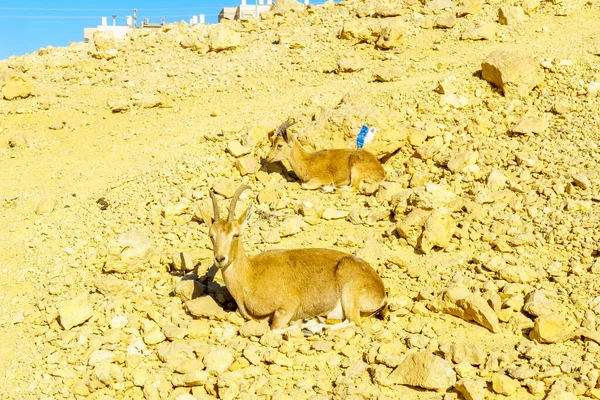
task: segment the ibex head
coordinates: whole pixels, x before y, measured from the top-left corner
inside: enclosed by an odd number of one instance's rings
[[[213,203],[214,219],[210,228],[209,235],[213,244],[215,266],[219,268],[226,268],[234,261],[241,247],[241,241],[240,236],[252,214],[253,208],[252,202],[239,219],[234,219],[236,203],[239,197],[244,190],[249,189],[249,185],[242,185],[236,191],[232,198],[230,206],[227,220],[221,220],[216,196],[213,190],[209,191]]]
[[[274,162],[283,160],[288,158],[293,144],[293,139],[291,135],[286,131],[288,127],[294,124],[294,123],[288,120],[279,126],[274,137],[272,146],[268,154],[265,158],[267,162]]]

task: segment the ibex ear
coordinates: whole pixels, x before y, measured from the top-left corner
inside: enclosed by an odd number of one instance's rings
[[[209,228],[211,227],[214,221],[212,215],[204,209],[197,203],[195,203],[197,209],[197,213],[194,215],[194,219],[204,222]]]
[[[253,213],[253,203],[250,203],[249,207],[247,209],[242,216],[241,215],[237,222],[241,226],[241,230],[245,229]]]

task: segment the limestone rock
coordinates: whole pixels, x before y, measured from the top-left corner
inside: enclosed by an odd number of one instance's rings
[[[183,362],[187,360],[194,360],[196,357],[193,347],[182,341],[178,341],[176,342],[164,342],[157,346],[157,354],[160,360],[169,365],[172,369],[179,365]]]
[[[376,43],[377,48],[386,50],[400,47],[403,41],[403,37],[405,30],[404,23],[402,18],[394,18],[386,25],[382,27],[381,33]]]
[[[447,168],[454,173],[460,172],[472,165],[476,163],[479,157],[479,153],[476,151],[461,151],[449,160],[447,164]]]
[[[215,192],[221,195],[226,198],[231,198],[237,189],[238,185],[233,179],[222,179],[215,184],[213,188]]]
[[[56,203],[53,199],[48,198],[43,200],[38,204],[38,205],[35,212],[39,215],[47,215],[49,214],[54,210]]]
[[[136,230],[132,230],[120,235],[117,239],[110,242],[109,247],[109,253],[104,268],[104,272],[117,272],[121,273],[142,271],[153,252],[154,248],[153,241],[141,232]]]
[[[444,249],[449,245],[456,228],[456,223],[449,210],[444,208],[439,208],[431,212],[426,219],[421,239],[421,250],[426,254],[430,252],[434,247],[438,247]]]
[[[544,132],[548,127],[548,122],[546,118],[537,116],[525,116],[518,121],[515,125],[511,127],[510,131],[513,133],[522,134],[532,134],[530,133],[540,134]]]
[[[544,400],[578,400],[580,397],[573,393],[572,392],[559,389],[555,390],[554,389],[550,391],[550,392],[545,398]]]
[[[18,134],[13,136],[8,139],[8,146],[12,148],[21,147],[22,147],[26,146],[28,141],[24,134]]]
[[[345,21],[339,37],[346,40],[355,40],[360,42],[375,43],[379,38],[381,34],[381,27],[378,21],[370,19],[352,19]]]
[[[490,22],[491,23],[486,23],[466,31],[461,35],[461,40],[490,40],[495,39],[498,28],[496,23]]]
[[[521,265],[510,265],[498,271],[498,276],[508,282],[513,283],[528,283],[537,280],[539,276],[537,272],[531,268],[527,266]]]
[[[464,0],[462,4],[458,9],[456,13],[458,17],[463,17],[467,15],[475,15],[480,12],[482,8],[482,4],[481,0]]]
[[[202,296],[186,302],[185,306],[187,310],[192,316],[197,317],[204,317],[211,318],[215,317],[219,318],[224,317],[225,313],[223,309],[219,306],[211,296]]]
[[[494,392],[508,396],[511,396],[520,386],[519,382],[503,374],[494,374],[492,377],[492,387]]]
[[[435,28],[445,29],[449,29],[455,26],[456,22],[456,17],[452,16],[454,15],[447,14],[440,17],[436,20]]]
[[[13,100],[19,98],[26,98],[32,95],[33,88],[31,83],[23,79],[15,77],[12,77],[5,83],[4,88],[2,93],[5,100]]]
[[[438,184],[431,183],[425,185],[425,191],[421,190],[413,191],[408,200],[410,205],[428,210],[435,210],[443,207],[453,212],[461,209],[464,203],[464,201],[457,195],[451,191],[450,191],[448,187]]]
[[[585,174],[581,173],[576,173],[578,174],[573,175],[573,181],[575,185],[585,190],[591,187],[591,183],[590,180]]]
[[[402,78],[404,72],[400,68],[394,67],[380,67],[373,72],[373,79],[378,82],[393,82],[398,80]]]
[[[59,321],[62,327],[66,330],[68,330],[75,326],[77,326],[82,324],[92,317],[93,313],[93,308],[85,302],[78,301],[74,301],[65,304],[58,308]]]
[[[389,380],[395,383],[435,390],[445,391],[456,383],[456,373],[448,362],[439,357],[426,352],[417,352],[419,353],[408,354],[398,367],[389,375]]]
[[[206,367],[206,371],[217,375],[221,374],[228,370],[234,360],[234,352],[231,348],[225,347],[215,347],[207,354],[203,357],[203,362]]]
[[[94,282],[96,288],[98,292],[104,295],[108,295],[117,297],[127,295],[131,287],[131,282],[113,277],[108,276],[99,278]]]
[[[241,46],[241,37],[239,33],[231,29],[225,25],[217,24],[212,31],[208,34],[208,43],[210,50],[214,52],[218,52],[227,50],[231,50]]]
[[[498,22],[502,25],[512,25],[520,23],[524,21],[526,17],[523,8],[519,6],[503,6],[498,9]]]
[[[471,292],[464,288],[456,287],[447,290],[441,294],[437,301],[432,304],[436,310],[453,315],[468,321],[473,321],[482,326],[494,332],[498,332],[500,329],[498,318],[494,311],[483,297],[477,294]]]
[[[527,313],[537,317],[544,315],[552,314],[556,310],[557,306],[555,302],[547,298],[547,297],[544,291],[535,289],[537,290],[533,290],[526,295],[523,310]]]
[[[535,321],[534,326],[530,334],[530,339],[543,343],[557,343],[572,339],[575,334],[572,328],[565,318],[557,314],[546,314],[538,317]]]
[[[328,208],[324,210],[322,214],[322,218],[326,220],[333,220],[346,218],[348,215],[348,211],[329,208]]]
[[[258,162],[254,158],[249,156],[241,157],[235,160],[235,165],[239,172],[242,177],[249,174],[254,174],[258,170],[259,166]]]
[[[465,362],[469,363],[471,365],[480,365],[484,364],[486,357],[486,353],[478,346],[476,344],[462,341],[463,342],[458,342],[451,345],[449,355],[455,364],[459,364]]]
[[[112,50],[118,50],[119,47],[116,39],[112,33],[98,30],[93,35],[92,39],[97,52],[106,52]]]
[[[191,279],[183,279],[175,282],[173,289],[173,293],[184,302],[200,297],[204,292],[203,288],[198,281]]]
[[[532,59],[520,56],[508,51],[499,50],[490,53],[482,63],[482,76],[485,80],[502,89],[505,97],[510,98],[518,98],[528,95],[531,90],[543,81],[543,77],[537,65]]]
[[[117,98],[113,98],[115,99],[109,99],[107,102],[108,107],[110,108],[113,113],[120,113],[128,111],[131,107],[131,104],[125,99]]]
[[[347,73],[360,71],[364,69],[366,65],[362,58],[356,55],[350,54],[346,54],[344,55],[340,55],[337,59],[337,73]]]
[[[280,236],[285,237],[290,236],[298,233],[302,231],[307,225],[304,221],[301,216],[293,216],[285,219],[280,226]]]
[[[431,10],[438,10],[436,11],[442,10],[453,7],[453,1],[451,0],[430,0],[425,3],[425,8]]]
[[[283,15],[292,11],[298,11],[303,9],[303,5],[299,2],[295,0],[275,0],[271,7],[270,11],[275,15]]]
[[[505,175],[501,171],[497,170],[493,170],[488,176],[486,184],[491,191],[498,191],[504,189],[506,186],[507,179]]]
[[[252,149],[248,147],[243,145],[238,141],[233,140],[235,141],[230,141],[227,146],[227,151],[233,156],[237,158],[249,154],[251,150]]]
[[[486,391],[486,383],[483,379],[479,378],[473,379],[462,379],[456,383],[455,388],[466,400],[484,400]]]
[[[423,227],[431,211],[415,208],[396,226],[396,230],[400,236],[406,239],[411,246],[416,247],[419,239],[423,231]]]
[[[250,337],[254,336],[258,337],[262,336],[268,332],[270,328],[268,324],[264,322],[254,320],[250,320],[245,323],[240,329],[240,335],[246,337]]]

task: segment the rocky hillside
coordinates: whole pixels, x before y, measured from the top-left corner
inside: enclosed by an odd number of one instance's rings
[[[599,242],[600,6],[596,1],[401,0],[397,1],[353,0],[305,8],[294,1],[279,1],[258,21],[205,25],[169,24],[161,30],[136,31],[121,41],[97,33],[92,44],[79,43],[0,61],[0,224],[3,232],[0,244],[0,397],[15,399],[304,399],[503,399],[600,399],[600,279]],[[212,211],[207,190],[214,187],[224,205],[242,182],[252,186],[241,198],[238,210],[254,201],[257,210],[245,234],[246,249],[251,255],[270,248],[329,247],[355,254],[370,262],[382,276],[389,293],[390,319],[364,318],[363,326],[315,333],[294,329],[275,335],[265,324],[243,321],[214,267],[205,216]],[[386,181],[375,195],[306,191],[282,165],[261,162],[269,147],[269,135],[287,118],[298,122],[289,129],[308,148],[351,147],[362,124],[378,129],[367,148],[385,160]]]

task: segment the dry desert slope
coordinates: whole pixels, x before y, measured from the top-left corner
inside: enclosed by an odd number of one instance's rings
[[[120,41],[97,33],[92,44],[79,43],[0,61],[0,227],[0,397],[15,399],[304,399],[502,399],[600,399],[600,268],[599,253],[600,8],[598,1],[522,0],[344,1],[305,8],[294,1],[280,1],[259,20],[212,25],[171,24],[154,31],[136,31]],[[208,189],[214,187],[224,205],[241,183],[250,185],[238,209],[254,202],[257,209],[244,237],[250,255],[269,248],[330,247],[363,257],[380,273],[389,292],[390,320],[365,319],[362,327],[312,334],[293,329],[282,335],[270,332],[264,323],[243,321],[212,262],[212,249],[203,215],[211,210]],[[374,196],[303,190],[284,165],[261,162],[270,147],[269,136],[287,118],[298,122],[289,129],[308,149],[351,147],[363,123],[378,130],[366,148],[385,160],[386,180]]]

